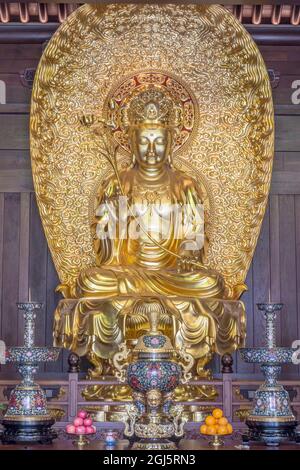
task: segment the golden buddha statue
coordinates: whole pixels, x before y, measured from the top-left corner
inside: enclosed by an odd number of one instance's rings
[[[205,189],[200,182],[173,165],[172,150],[180,109],[170,94],[159,85],[147,84],[128,98],[126,105],[122,111],[131,150],[131,165],[119,172],[116,163],[115,155],[106,155],[113,165],[116,174],[107,179],[98,191],[95,217],[91,226],[97,265],[82,270],[73,288],[61,285],[59,289],[67,297],[67,301],[61,301],[55,313],[55,345],[69,347],[80,355],[87,355],[96,368],[96,373],[103,374],[103,361],[110,359],[118,347],[125,339],[133,343],[148,329],[147,310],[154,298],[160,306],[160,327],[174,342],[176,347],[187,346],[187,350],[198,362],[198,375],[213,351],[222,354],[231,351],[243,344],[245,333],[245,316],[243,304],[238,301],[230,301],[223,277],[217,272],[205,266],[205,256],[209,242],[205,228],[206,224],[203,202]],[[94,126],[96,121],[92,118],[85,118],[85,124]],[[178,224],[178,213],[183,213]]]

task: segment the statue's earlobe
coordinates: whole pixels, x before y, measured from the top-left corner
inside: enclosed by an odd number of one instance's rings
[[[133,152],[131,161],[130,165],[130,168],[134,168],[134,167],[136,164],[136,158],[134,153]]]
[[[173,168],[173,150],[174,138],[174,134],[175,133],[171,132],[170,133],[171,140],[170,149],[168,153],[168,157],[167,160],[169,164],[170,167]]]

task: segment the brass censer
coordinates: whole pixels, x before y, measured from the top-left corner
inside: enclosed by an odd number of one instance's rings
[[[158,330],[158,325],[162,307],[159,301],[149,299],[143,306],[149,319],[150,330],[139,338],[135,348],[132,352],[127,348],[126,343],[120,344],[120,349],[113,357],[113,361],[116,371],[115,375],[122,382],[126,381],[132,390],[133,404],[127,405],[127,418],[125,422],[125,436],[133,440],[133,449],[157,449],[161,450],[176,449],[175,439],[184,436],[184,425],[187,421],[186,417],[182,416],[184,406],[174,405],[173,400],[174,389],[180,384],[186,384],[192,377],[191,370],[194,363],[194,358],[183,349],[177,350],[172,346],[170,339]]]

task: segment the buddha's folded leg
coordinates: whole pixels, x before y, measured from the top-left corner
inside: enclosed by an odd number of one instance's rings
[[[152,292],[156,292],[162,295],[170,295],[179,297],[196,298],[223,298],[225,288],[223,278],[217,273],[213,271],[204,269],[196,271],[185,273],[178,272],[175,270],[156,271],[142,272],[141,275],[144,279],[147,286]]]
[[[125,295],[139,295],[144,296],[157,294],[161,296],[170,296],[200,298],[222,298],[224,293],[224,282],[221,276],[217,273],[213,271],[204,269],[188,273],[178,273],[175,269],[157,270],[146,270],[141,268],[126,266],[109,266],[89,268],[82,272],[78,278],[75,293],[77,298],[85,297],[110,298]]]
[[[194,300],[180,301],[171,300],[171,301],[180,314],[180,320],[178,330],[176,336],[176,346],[178,347],[187,346],[187,351],[196,359],[204,356],[210,352],[212,346],[215,342],[216,334],[216,324],[214,319],[204,302],[192,301]]]
[[[181,322],[176,337],[176,343],[179,347],[185,344],[189,345],[187,349],[196,359],[202,357],[210,351],[212,346],[216,352],[222,355],[226,352],[230,352],[242,345],[245,337],[245,314],[242,302],[232,302],[224,300],[210,299],[212,300],[197,300],[199,299],[181,302],[172,300],[172,302],[180,314]]]
[[[78,278],[76,286],[75,293],[77,298],[88,297],[96,297],[100,299],[111,298],[124,295],[134,294],[143,290],[143,289],[140,283],[140,279],[137,275],[136,270],[132,270],[128,268],[124,268],[120,266],[107,266],[105,267],[93,267],[82,271]]]
[[[219,325],[216,338],[216,352],[222,355],[228,352],[231,352],[244,345],[246,334],[246,316],[244,304],[239,301],[232,302],[228,301],[223,301],[223,310],[219,320]]]
[[[123,333],[119,316],[122,309],[126,304],[126,301],[108,300],[90,300],[82,298],[74,302],[74,300],[63,300],[62,303],[67,304],[69,301],[72,305],[68,312],[62,313],[62,310],[58,308],[55,314],[55,330],[56,344],[62,343],[62,339],[68,334],[68,347],[81,356],[88,354],[92,351],[98,356],[104,359],[110,358],[117,349],[118,351],[118,346],[123,340]]]

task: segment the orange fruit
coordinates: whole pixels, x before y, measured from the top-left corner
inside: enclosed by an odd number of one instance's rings
[[[231,424],[229,422],[227,425],[227,432],[228,434],[232,434],[233,430],[233,428]]]
[[[200,433],[202,434],[206,434],[207,432],[207,426],[206,424],[202,424],[200,428]]]
[[[207,416],[205,420],[205,424],[209,426],[214,425],[215,425],[216,421],[214,417],[210,415],[208,416]]]
[[[223,426],[224,424],[224,426],[228,424],[228,421],[226,417],[221,417],[219,420],[218,424]]]
[[[219,425],[221,426],[218,426],[218,434],[220,435],[224,435],[228,433],[227,426],[223,425]]]
[[[216,434],[216,426],[214,425],[211,425],[207,426],[207,433],[208,435],[212,435]]]
[[[212,413],[213,417],[217,419],[221,418],[223,415],[223,411],[219,408],[215,408]]]

